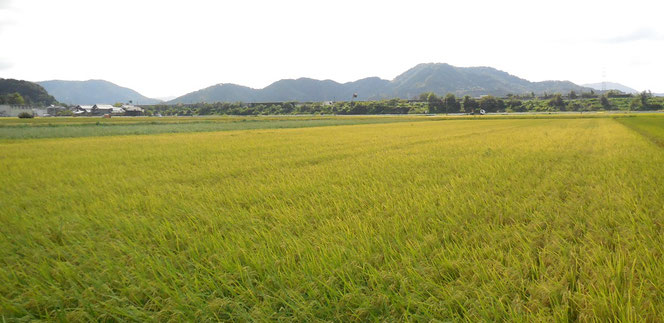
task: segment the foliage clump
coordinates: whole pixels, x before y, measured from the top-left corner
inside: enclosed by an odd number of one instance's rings
[[[18,114],[18,118],[24,119],[29,118],[34,118],[34,115],[32,113],[26,112],[22,112]]]

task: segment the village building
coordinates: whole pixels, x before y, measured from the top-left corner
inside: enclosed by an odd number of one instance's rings
[[[92,115],[99,115],[110,114],[112,113],[114,108],[112,105],[104,104],[97,104],[93,106],[92,111]]]
[[[97,104],[93,105],[78,105],[72,110],[74,115],[93,116],[101,116],[106,114],[115,115],[123,115],[126,111],[121,107],[115,107],[111,105],[105,104]]]
[[[122,107],[118,107],[112,106],[112,109],[110,113],[113,115],[122,115],[126,112],[125,111]]]
[[[58,115],[59,112],[67,110],[67,108],[60,106],[50,105],[50,106],[46,108],[46,115],[50,116],[54,116]]]
[[[123,105],[120,107],[118,107],[106,104],[97,104],[93,105],[78,105],[71,110],[75,116],[101,116],[105,115],[114,116],[140,116],[144,115],[144,109],[140,107],[128,104]]]
[[[132,105],[123,105],[122,108],[124,111],[124,115],[127,116],[142,116],[144,113],[144,109],[140,107]]]
[[[87,115],[92,115],[93,105],[76,105],[78,106],[74,107],[72,111],[73,111],[74,115],[78,115],[82,116]]]

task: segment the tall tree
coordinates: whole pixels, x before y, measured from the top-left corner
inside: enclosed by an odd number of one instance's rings
[[[559,110],[565,110],[566,105],[563,99],[561,94],[556,94],[548,101],[548,105]]]
[[[440,99],[433,92],[429,92],[426,97],[426,99],[429,109],[429,113],[435,113],[442,112],[442,103]]]
[[[7,103],[13,105],[24,105],[27,103],[26,102],[22,95],[16,92],[12,93],[7,96]]]
[[[460,111],[461,106],[459,102],[457,100],[454,94],[448,93],[443,100],[443,105],[446,113],[455,113]]]
[[[639,99],[644,110],[648,108],[649,107],[649,103],[648,101],[651,96],[652,98],[652,94],[649,90],[648,92],[644,91],[639,94]]]
[[[514,98],[507,101],[507,107],[509,107],[512,111],[517,112],[522,112],[526,111],[526,108],[521,100],[515,99]]]
[[[611,107],[611,105],[607,95],[601,95],[600,98],[600,103],[605,110],[609,110]]]
[[[504,109],[505,106],[503,101],[493,96],[489,95],[482,97],[479,102],[479,107],[487,112],[495,112]]]
[[[462,104],[465,113],[474,113],[475,111],[479,106],[478,102],[470,96],[467,95],[463,97]]]

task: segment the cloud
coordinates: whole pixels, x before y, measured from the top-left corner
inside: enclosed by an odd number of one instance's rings
[[[632,42],[638,41],[645,40],[655,41],[664,40],[664,35],[651,28],[642,28],[634,31],[630,33],[608,38],[601,39],[600,42],[605,43],[616,44]]]

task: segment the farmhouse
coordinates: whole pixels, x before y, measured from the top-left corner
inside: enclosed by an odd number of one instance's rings
[[[99,116],[107,114],[114,115],[131,115],[131,116],[143,114],[143,109],[139,107],[124,105],[121,107],[115,107],[111,105],[105,104],[96,104],[94,105],[78,105],[73,109],[74,115]]]
[[[137,106],[131,105],[123,105],[122,108],[124,111],[124,115],[129,116],[142,116],[144,113],[144,109],[141,108]]]
[[[112,106],[111,109],[112,109],[110,113],[114,115],[122,115],[126,112],[125,111],[122,107],[116,107]]]
[[[113,113],[114,108],[112,105],[104,104],[97,104],[92,107],[92,114],[95,115],[100,115],[109,114]]]
[[[73,111],[74,115],[92,115],[92,111],[93,107],[92,105],[77,105],[77,106],[73,108]]]

